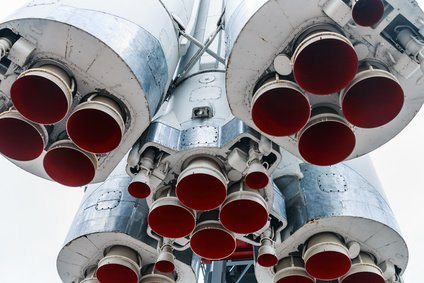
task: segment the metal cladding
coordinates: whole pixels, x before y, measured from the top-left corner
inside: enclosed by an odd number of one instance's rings
[[[281,0],[272,1],[268,0],[228,2],[225,13],[226,49],[226,91],[229,104],[233,114],[249,126],[258,131],[289,152],[309,163],[317,165],[331,165],[369,153],[389,141],[405,128],[422,106],[423,85],[419,82],[424,70],[424,37],[420,23],[415,26],[415,18],[424,16],[416,4],[375,0],[345,1],[340,0],[314,1],[301,0],[291,3]],[[334,110],[329,113],[337,115],[342,123],[323,123],[310,128],[316,118],[314,114],[315,108],[327,107]],[[403,11],[391,18],[391,11]],[[340,142],[329,142],[335,138],[340,138]]]
[[[69,137],[77,146],[86,151],[94,153],[107,153],[118,147],[120,143],[125,130],[125,124],[122,116],[122,112],[118,104],[108,97],[95,96],[89,98],[89,100],[77,106],[67,121],[67,130]]]
[[[202,270],[206,282],[240,281],[242,276],[249,276],[248,282],[301,283],[336,281],[342,283],[400,283],[408,261],[408,250],[368,159],[361,158],[347,161],[371,152],[397,135],[412,119],[424,102],[424,28],[418,19],[424,17],[414,1],[276,0],[155,0],[135,1],[67,0],[51,1],[35,0],[0,25],[0,153],[22,168],[41,177],[72,187],[89,185],[57,261],[58,272],[64,283],[148,283],[159,282],[194,283]],[[221,273],[219,278],[209,279],[213,272]]]
[[[297,47],[293,55],[293,72],[296,82],[306,91],[312,94],[321,95],[328,95],[339,91],[346,87],[353,79],[356,73],[358,66],[358,57],[351,42],[346,37],[334,32],[325,31],[321,32],[317,32],[307,36]]]
[[[15,109],[36,127],[48,125],[46,144],[50,145],[67,137],[82,150],[95,154],[98,162],[94,176],[88,181],[93,183],[104,181],[148,126],[170,85],[178,63],[184,52],[179,42],[179,33],[176,29],[173,17],[177,17],[181,25],[193,25],[194,18],[193,0],[167,1],[148,0],[143,2],[143,8],[137,13],[125,7],[132,7],[135,1],[129,0],[105,5],[102,1],[65,0],[48,2],[37,0],[31,5],[27,5],[8,18],[6,22],[0,24],[0,64],[1,114],[4,100],[8,109]],[[43,178],[52,179],[50,175],[40,167],[47,152],[47,147],[39,154],[40,134],[27,141],[38,145],[33,156],[11,158],[12,162],[24,169]],[[162,23],[160,29],[151,19],[151,14]],[[21,144],[17,143],[8,150],[17,152]]]
[[[174,252],[175,257],[174,261],[175,269],[174,273],[163,275],[159,272],[154,271],[154,265],[160,258],[160,249],[163,245],[163,239],[154,234],[148,227],[148,220],[149,208],[145,200],[137,200],[127,193],[127,187],[131,180],[125,171],[125,162],[121,162],[105,183],[98,185],[89,185],[86,189],[85,195],[57,260],[57,268],[62,281],[66,283],[79,282],[86,277],[87,271],[96,270],[98,282],[132,282],[138,277],[141,282],[159,282],[157,281],[144,281],[143,277],[148,273],[158,275],[147,278],[159,278],[163,276],[171,278],[178,278],[178,280],[170,280],[168,282],[191,283],[196,281],[195,275],[190,267],[193,255],[190,250]]]
[[[288,216],[288,226],[280,232],[281,241],[275,243],[276,257],[281,260],[293,256],[301,259],[301,264],[296,265],[303,268],[302,274],[311,280],[329,281],[336,280],[352,282],[385,282],[390,279],[397,283],[403,271],[406,267],[408,259],[408,252],[405,242],[399,233],[399,229],[382,190],[369,158],[362,157],[357,159],[329,167],[313,166],[294,159],[289,162],[290,158],[286,158],[286,163],[274,172],[274,181],[285,196]],[[256,267],[256,277],[262,282],[267,282],[273,279],[268,272],[269,268]],[[277,266],[274,282],[294,274],[284,272],[280,273],[281,268]],[[285,168],[293,168],[299,166],[302,177],[293,169],[289,171]]]
[[[0,153],[11,159],[21,161],[29,161],[38,158],[42,153],[48,141],[48,136],[47,131],[44,126],[35,124],[26,119],[15,110],[0,113],[0,132],[2,133],[0,136]]]
[[[372,26],[376,24],[383,18],[384,12],[384,4],[382,0],[358,0],[354,2],[352,10],[352,17],[356,24],[367,27]]]
[[[66,72],[58,67],[53,65],[44,65],[37,68],[30,69],[22,73],[13,84],[10,90],[10,94],[14,107],[27,119],[36,123],[45,124],[54,124],[62,120],[67,114],[72,103],[73,93],[73,89],[72,80]]]
[[[43,167],[50,178],[60,184],[68,186],[75,187],[86,185],[93,180],[97,167],[97,159],[95,155],[83,151],[77,147],[69,140],[63,140],[55,143],[49,148],[43,160]]]
[[[310,117],[311,107],[308,98],[300,88],[293,82],[285,80],[273,80],[261,86],[255,93],[252,100],[251,112],[253,121],[258,128],[265,133],[274,136],[288,136],[294,134],[304,127]]]

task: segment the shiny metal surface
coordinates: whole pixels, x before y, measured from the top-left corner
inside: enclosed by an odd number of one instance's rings
[[[312,236],[322,232],[332,232],[341,236],[346,243],[353,242],[359,243],[363,252],[367,252],[375,256],[378,264],[390,262],[397,266],[400,273],[404,273],[408,260],[408,250],[406,244],[401,235],[398,226],[373,169],[369,158],[361,158],[329,167],[321,167],[304,164],[299,165],[304,177],[300,180],[291,176],[277,178],[274,181],[286,198],[288,225],[281,233],[281,243],[277,244],[277,256],[281,259],[294,252],[301,254],[304,243]],[[256,272],[258,280],[273,280],[274,270],[256,266]]]
[[[59,274],[64,283],[77,282],[83,278],[86,270],[96,266],[98,261],[102,258],[106,249],[111,246],[118,245],[127,246],[138,252],[142,260],[142,265],[147,265],[155,262],[158,256],[157,241],[147,235],[147,217],[149,209],[145,201],[136,200],[128,194],[127,189],[130,179],[125,172],[125,164],[123,161],[105,182],[100,185],[91,185],[86,188],[85,195],[66,239],[65,244],[58,257],[57,264]],[[175,252],[178,278],[177,282],[183,282],[190,283],[195,281],[194,272],[190,269],[192,253],[188,250],[181,252]]]
[[[38,65],[44,62],[55,62],[66,67],[75,79],[78,91],[75,96],[70,113],[86,95],[96,92],[119,100],[127,118],[123,140],[118,148],[109,154],[98,155],[99,167],[94,182],[99,182],[105,179],[127,152],[139,136],[147,127],[158,108],[175,72],[180,54],[179,49],[178,34],[171,16],[171,12],[179,17],[184,25],[191,19],[192,10],[186,8],[191,5],[191,0],[180,1],[183,6],[170,3],[164,4],[157,0],[149,0],[142,3],[130,0],[122,2],[84,1],[44,1],[40,0],[32,2],[19,10],[0,25],[0,29],[7,28],[29,41],[35,48],[23,69],[16,65],[16,72],[24,71],[33,65]],[[41,177],[48,178],[42,167],[43,153],[39,158],[31,162],[13,162],[26,170]],[[60,137],[65,129],[65,121],[53,126],[50,139],[52,143]],[[2,91],[9,97],[10,85],[8,77],[0,82]],[[162,25],[155,25],[158,20]],[[126,9],[131,6],[135,9]]]
[[[355,46],[367,47],[368,54],[365,59],[381,61],[399,81],[405,93],[405,101],[403,109],[395,119],[383,126],[372,129],[353,127],[356,140],[356,147],[347,159],[352,159],[365,154],[379,147],[397,135],[414,117],[421,107],[424,101],[422,80],[423,74],[419,69],[418,63],[404,54],[402,50],[397,49],[391,41],[383,36],[388,26],[393,25],[403,16],[420,29],[421,25],[417,23],[419,18],[423,18],[424,14],[419,8],[415,1],[405,1],[397,0],[387,1],[387,8],[383,19],[374,28],[365,28],[354,25],[351,16],[349,6],[347,15],[342,15],[342,11],[330,16],[325,13],[328,1],[321,0],[311,1],[307,0],[293,1],[242,0],[240,1],[227,1],[226,21],[227,57],[226,85],[229,102],[232,113],[252,128],[258,130],[253,121],[250,108],[253,95],[259,81],[275,71],[273,64],[275,58],[280,54],[291,55],[299,36],[308,28],[313,27],[319,24],[330,25],[342,31]],[[279,137],[267,135],[266,136],[296,156],[300,156],[297,145],[298,141],[297,136]],[[319,105],[334,105],[338,110],[338,92],[324,97],[308,94],[312,106]],[[340,5],[348,6],[340,0]]]
[[[231,115],[225,95],[224,80],[224,73],[218,72],[207,72],[194,75],[186,80],[175,89],[172,97],[165,101],[155,117],[151,125],[139,140],[140,152],[150,147],[154,147],[167,154],[161,159],[161,163],[166,165],[168,169],[166,176],[157,186],[158,190],[162,188],[164,184],[169,184],[175,181],[175,176],[181,173],[188,160],[200,155],[206,155],[212,157],[218,161],[226,171],[231,169],[227,161],[229,153],[240,142],[244,146],[249,146],[249,140],[258,145],[262,136],[247,126],[243,122]],[[268,164],[267,172],[271,173],[280,161],[279,148],[272,143],[270,154],[264,158]],[[192,111],[198,107],[209,107],[213,116],[209,118],[193,118]],[[273,197],[272,186],[268,186],[266,190],[268,205],[272,208]],[[155,191],[148,199],[149,206],[155,197]],[[280,212],[281,208],[276,210]]]

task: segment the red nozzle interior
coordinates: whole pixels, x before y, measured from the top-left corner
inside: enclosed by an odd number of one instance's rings
[[[379,76],[375,76],[360,81],[353,85],[346,93],[343,99],[342,104],[343,113],[349,122],[356,126],[364,128],[372,128],[382,126],[394,119],[400,112],[403,106],[404,100],[404,93],[401,86],[395,81],[389,78]]]
[[[310,115],[310,105],[308,99],[301,93],[295,89],[279,87],[270,90],[260,95],[259,99],[256,99],[252,108],[252,119],[256,126],[264,133],[274,136],[288,136],[294,134],[304,127],[308,120]]]
[[[295,59],[294,66],[294,75],[297,83],[306,91],[317,95],[326,95],[338,92],[347,86],[354,78],[356,74],[358,66],[358,57],[353,47],[340,39],[332,38],[328,38],[313,42],[304,48]]]
[[[305,267],[308,273],[312,276],[318,279],[326,281],[334,280],[343,276],[347,274],[351,267],[351,259],[346,255],[338,252],[330,251],[324,251],[316,254],[310,257],[305,263]]]
[[[212,210],[220,206],[224,201],[226,197],[226,185],[219,179],[211,175],[200,173],[202,174],[190,174],[180,180],[177,185],[176,192],[178,199],[186,206],[195,210],[204,211]]]
[[[141,199],[145,199],[146,198],[150,195],[151,191],[150,186],[147,184],[143,182],[139,182],[133,181],[135,182],[130,183],[128,189],[129,194],[135,198]]]
[[[148,218],[148,222],[151,229],[162,237],[171,238],[171,239],[184,237],[188,235],[192,232],[195,227],[195,219],[191,212],[182,206],[170,205],[163,205],[155,208],[150,211]]]
[[[314,165],[327,166],[336,164],[346,159],[351,154],[355,147],[356,141],[355,135],[349,127],[343,123],[332,121],[324,121],[311,126],[302,134],[299,140],[299,152],[306,161]]]
[[[258,264],[263,267],[270,267],[274,266],[278,263],[278,259],[275,255],[271,254],[263,254],[259,256],[257,260]]]
[[[170,273],[174,271],[175,269],[175,265],[171,262],[166,260],[162,260],[155,263],[155,269],[160,272],[165,273]]]
[[[220,220],[223,226],[229,230],[235,233],[242,234],[248,234],[253,233],[259,230],[264,227],[267,222],[268,218],[268,212],[266,208],[258,202],[246,199],[237,199],[226,204],[221,208],[220,215]]]
[[[293,276],[288,276],[281,279],[276,282],[277,283],[314,283],[314,280],[308,277],[299,275],[291,275]]]
[[[267,174],[263,172],[257,171],[256,172],[252,172],[248,174],[245,178],[245,182],[248,187],[252,189],[261,189],[265,188],[268,184],[269,182],[269,178]]]
[[[372,26],[378,23],[382,18],[384,14],[384,3],[380,0],[358,0],[355,4],[352,11],[352,16],[356,24],[367,27]]]
[[[117,264],[107,264],[98,268],[96,274],[98,279],[100,283],[138,283],[138,275],[131,269],[125,266]]]
[[[46,78],[33,75],[27,75],[16,80],[11,87],[11,98],[16,109],[26,118],[34,122],[44,124],[53,124],[58,122],[64,118],[68,111],[68,103],[66,95],[58,85]]]
[[[85,185],[91,182],[95,176],[96,170],[95,166],[90,158],[86,154],[79,150],[66,147],[58,147],[48,151],[45,156],[43,163],[45,171],[54,181],[67,186],[76,187]]]
[[[220,260],[229,257],[235,251],[236,247],[236,239],[228,232],[223,229],[213,228],[206,228],[195,232],[191,238],[190,242],[191,250],[198,255],[203,258],[211,260]]]
[[[369,272],[358,272],[350,275],[349,275],[342,280],[341,283],[358,283],[356,282],[365,283],[383,283],[385,282],[384,278],[380,275],[375,273]]]
[[[0,119],[0,152],[7,157],[19,161],[27,161],[34,160],[42,154],[44,147],[44,142],[42,137],[38,130],[31,124],[23,120],[5,117]]]
[[[96,109],[82,109],[73,113],[69,118],[67,124],[67,130],[70,138],[77,146],[89,152],[98,153],[107,153],[115,149],[120,144],[122,137],[122,132],[120,126],[116,120],[106,112]]]

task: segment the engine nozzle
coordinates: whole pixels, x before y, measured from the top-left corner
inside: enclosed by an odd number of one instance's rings
[[[352,124],[358,127],[365,128],[373,128],[382,126],[393,120],[401,112],[404,102],[404,93],[401,86],[395,76],[384,70],[370,68],[358,73],[352,83],[340,94],[342,110],[346,119]]]
[[[9,110],[11,111],[4,112],[0,114],[0,153],[8,158],[19,161],[30,161],[39,157],[42,153],[48,142],[48,134],[46,129],[44,126],[30,122],[21,115],[15,110]]]
[[[298,140],[298,146],[301,156],[308,162],[315,165],[327,166],[336,164],[346,159],[354,150],[356,143],[356,138],[354,133],[351,128],[339,115],[331,113],[322,113],[313,117],[304,129],[299,133]]]
[[[218,211],[209,211],[211,212],[206,212],[201,215],[200,220],[190,239],[190,244],[192,251],[202,258],[209,260],[222,260],[232,255],[236,249],[237,245],[235,236],[221,225],[218,220]]]
[[[278,259],[276,253],[275,248],[273,244],[273,241],[267,238],[263,238],[261,242],[261,246],[258,251],[258,255],[257,260],[258,264],[263,267],[270,267],[274,266],[278,263]]]
[[[169,245],[164,245],[161,249],[159,256],[155,264],[155,270],[156,270],[163,273],[170,273],[174,271],[175,269],[175,258],[172,252],[172,247]]]
[[[304,127],[310,117],[311,107],[308,98],[296,84],[290,81],[284,80],[273,80],[266,83],[257,90],[252,99],[251,111],[253,121],[260,131],[273,136],[288,136],[294,134]]]
[[[291,257],[284,258],[280,260],[276,268],[276,274],[274,278],[274,283],[313,283],[316,281],[306,272],[303,260],[299,257],[289,256]]]
[[[83,186],[89,184],[94,179],[97,168],[97,158],[94,154],[86,152],[80,149],[68,140],[63,140],[53,143],[47,152],[44,158],[43,163],[44,168],[48,176],[55,181],[63,185],[73,187]]]
[[[313,236],[308,242],[303,257],[305,262],[305,266],[308,273],[315,278],[326,281],[335,280],[347,274],[351,267],[351,260],[349,256],[349,251],[339,238],[335,235],[331,233],[323,233]]]
[[[148,223],[150,227],[154,232],[163,237],[172,239],[186,237],[194,230],[196,223],[195,216],[195,212],[181,204],[179,200],[175,196],[168,194],[167,196],[161,197],[152,204],[148,218]]]
[[[252,189],[257,189],[257,190],[265,188],[269,183],[269,177],[266,169],[262,163],[258,160],[257,159],[252,162],[249,165],[245,173],[245,176],[244,181],[247,186]]]
[[[322,32],[316,32],[309,35],[298,45],[292,57],[294,74],[295,79],[301,88],[310,93],[317,95],[327,95],[338,92],[347,86],[354,79],[358,66],[358,57],[352,44],[347,38],[340,34],[335,32],[324,31]]]
[[[179,200],[186,206],[192,209],[200,211],[209,211],[217,208],[224,202],[227,192],[227,181],[218,164],[210,158],[201,157],[193,160],[189,164],[181,174],[179,175],[176,188],[176,194]]]
[[[107,153],[118,147],[121,141],[125,129],[125,125],[122,112],[118,104],[112,99],[107,97],[94,95],[87,101],[82,103],[76,107],[74,111],[69,118],[67,122],[67,131],[70,138],[77,146],[89,152],[96,153]]]
[[[368,254],[364,253],[360,253],[358,257],[352,260],[352,266],[348,274],[342,278],[341,277],[340,283],[354,283],[358,282],[365,283],[384,283],[385,281],[381,270],[375,263],[372,257]]]
[[[150,176],[149,176],[147,171],[146,170],[142,170],[135,176],[131,182],[128,187],[128,191],[130,195],[134,197],[134,198],[143,199],[147,198],[150,194],[151,193],[150,180]]]
[[[258,190],[251,189],[247,188],[243,182],[239,182],[231,187],[227,198],[221,208],[219,217],[222,224],[225,228],[235,233],[242,234],[248,234],[256,232],[265,226],[268,220],[268,207],[266,202]]]
[[[50,124],[54,124],[64,119],[72,103],[73,97],[73,85],[72,80],[66,72],[57,66],[51,65],[43,65],[41,67],[30,69],[20,74],[18,78],[13,84],[10,91],[12,101],[15,107],[24,117],[33,122],[46,125]]]
[[[378,23],[382,18],[384,14],[384,5],[382,0],[356,0],[352,10],[352,17],[356,24],[362,26],[369,27],[374,25]]]
[[[140,270],[138,254],[130,248],[122,246],[114,246],[107,252],[105,257],[99,261],[98,268],[96,273],[98,279],[100,283],[114,283],[118,282],[125,283],[138,283],[139,279],[139,274]]]

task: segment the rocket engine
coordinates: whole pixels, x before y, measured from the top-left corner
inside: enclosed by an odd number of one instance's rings
[[[84,197],[56,263],[62,281],[68,283],[238,282],[311,283],[315,282],[362,283],[400,283],[408,262],[408,250],[369,159],[362,157],[390,140],[405,128],[424,103],[424,13],[416,7],[415,1],[385,0],[201,0],[152,0],[138,1],[60,0],[56,1],[34,0],[0,24],[0,154],[28,172],[70,187],[86,186]]]
[[[271,1],[228,1],[226,13],[227,59],[226,83],[228,100],[234,115],[296,156],[313,165],[328,166],[366,154],[387,142],[403,129],[415,115],[424,101],[419,96],[423,89],[419,79],[423,77],[421,66],[422,35],[412,23],[416,17],[407,4],[400,1],[365,0],[353,1],[332,0],[326,1],[297,1],[293,3],[285,0]],[[398,15],[397,9],[403,10]]]
[[[131,7],[133,0],[105,5],[103,1],[47,1],[38,0],[31,3],[8,18],[0,27],[0,38],[7,53],[2,56],[0,78],[1,99],[5,102],[0,115],[0,152],[11,161],[29,172],[68,186],[78,186],[104,181],[125,155],[140,135],[148,126],[171,82],[180,57],[178,36],[171,13],[186,26],[192,18],[193,0],[159,2],[155,0],[144,1],[143,9],[136,12],[125,7]],[[152,21],[151,15],[161,22],[161,29]]]

